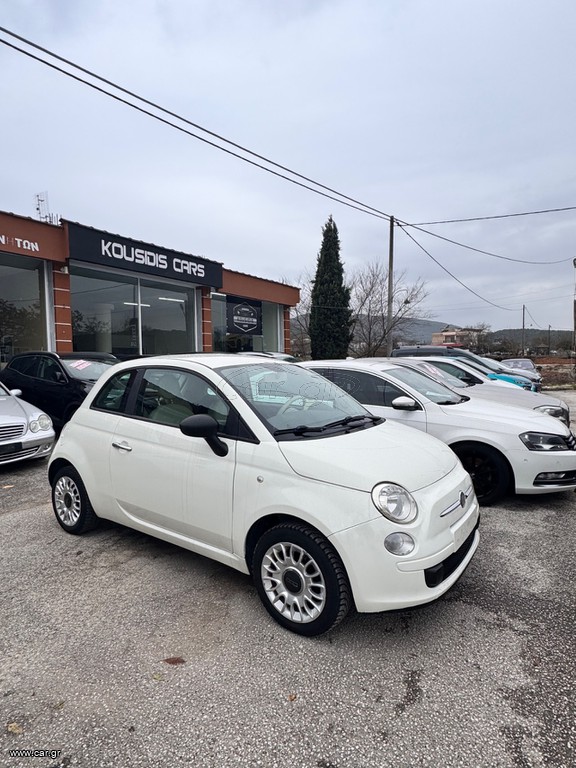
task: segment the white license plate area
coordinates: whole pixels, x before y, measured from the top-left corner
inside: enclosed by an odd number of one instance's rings
[[[455,549],[458,550],[476,526],[477,518],[476,514],[468,514],[459,520],[450,527],[454,538]]]

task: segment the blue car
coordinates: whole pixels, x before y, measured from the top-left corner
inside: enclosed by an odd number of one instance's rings
[[[461,360],[471,367],[483,373],[491,379],[505,381],[521,387],[526,390],[537,391],[537,387],[536,383],[525,377],[505,369],[492,361],[487,359],[480,362],[467,357],[454,355],[455,358]]]

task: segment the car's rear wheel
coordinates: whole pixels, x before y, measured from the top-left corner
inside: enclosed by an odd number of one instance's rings
[[[89,499],[84,485],[77,471],[71,465],[67,465],[57,472],[52,482],[52,502],[55,515],[58,522],[64,530],[72,534],[80,535],[96,527],[98,520]]]
[[[487,506],[495,503],[504,497],[510,489],[511,475],[509,465],[501,454],[491,447],[478,443],[462,443],[452,447],[464,467],[471,476],[478,501],[481,505]]]
[[[274,527],[262,535],[255,548],[252,566],[252,574],[260,597],[265,607],[273,618],[284,627],[300,635],[313,636],[326,632],[336,626],[346,615],[352,603],[351,589],[344,567],[335,550],[322,535],[304,525],[286,523]]]

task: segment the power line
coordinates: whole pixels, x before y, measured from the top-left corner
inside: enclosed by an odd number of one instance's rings
[[[445,267],[436,259],[402,226],[401,229],[424,253],[442,269],[453,279],[468,291],[480,299],[496,308],[508,311],[515,311],[510,308],[499,305],[483,297],[465,284]]]
[[[272,160],[228,139],[161,106],[63,57],[1,26],[1,31],[69,66],[145,104],[209,135],[252,156],[286,172],[360,206],[367,209],[366,212],[372,211],[380,217],[389,220],[391,216],[375,208],[335,190]],[[22,49],[3,40],[0,40],[4,44],[26,55],[94,88],[107,95],[135,108],[140,109],[130,102],[125,101],[102,89],[97,88],[90,83]],[[189,134],[217,148],[226,151],[223,147],[212,143],[194,134]],[[238,158],[250,163],[250,161],[232,152],[228,152]],[[268,169],[256,163],[251,163],[264,170],[274,173]],[[144,112],[150,116],[155,117],[152,113]],[[280,174],[274,174],[291,181]]]
[[[571,211],[576,210],[576,206],[568,206],[566,207],[556,208],[516,213],[486,216],[455,219],[450,219],[435,221],[423,222],[410,225],[413,226],[427,226],[439,224],[446,224],[467,222],[482,221],[501,219],[516,217],[529,216],[559,212]]]
[[[80,82],[112,98],[211,146],[276,176],[339,203],[376,217],[390,220],[391,215],[312,179],[228,139],[161,106],[65,58],[1,26],[0,31],[101,82],[153,108],[268,164],[290,174],[332,194],[328,195],[263,166],[202,137],[176,125],[71,73],[5,40],[0,40],[3,44]],[[545,265],[560,263],[570,260],[569,258],[556,261],[531,261],[502,256],[489,251],[476,248],[442,236],[437,233],[419,230],[432,236],[466,249],[495,258],[526,264]],[[413,224],[397,219],[399,224],[420,228],[419,224]],[[555,210],[571,210],[567,209],[550,209]],[[509,214],[512,216],[524,214]]]
[[[389,221],[392,217],[388,214],[288,168],[219,135],[107,79],[102,77],[1,26],[1,31],[37,50],[140,102],[164,114],[199,130],[206,134],[297,178],[287,176],[239,154],[180,126],[91,82],[7,41],[0,39],[1,43],[85,85],[158,121],[184,133],[251,165],[333,201],[372,216]],[[570,260],[566,259],[552,262],[533,262],[503,256],[466,245],[400,220],[396,220],[401,227],[411,226],[425,233],[469,250],[496,258],[519,263],[548,265]],[[506,309],[480,296],[456,277],[416,241],[409,233],[404,230],[411,239],[442,269],[463,287],[485,302],[501,309]],[[317,189],[308,185],[313,184]]]
[[[550,265],[568,262],[573,260],[573,257],[568,257],[563,259],[551,261],[530,261],[521,259],[517,259],[500,255],[464,244],[436,233],[424,229],[417,225],[410,224],[397,219],[399,226],[406,227],[411,227],[421,232],[432,236],[449,243],[475,252],[495,258],[512,262],[517,263],[533,265]]]

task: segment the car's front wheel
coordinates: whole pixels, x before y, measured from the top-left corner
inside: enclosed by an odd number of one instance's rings
[[[511,481],[511,474],[508,464],[502,455],[492,447],[477,443],[461,443],[452,447],[464,467],[470,475],[473,482],[475,493],[479,503],[485,506],[493,504],[503,498],[510,489]]]
[[[313,636],[326,632],[336,626],[346,615],[352,603],[351,589],[343,564],[333,547],[321,534],[305,525],[286,523],[274,527],[262,535],[255,548],[252,565],[252,572],[258,593],[265,607],[273,618],[284,627],[300,635]]]
[[[77,471],[70,464],[58,470],[52,482],[52,502],[55,515],[58,522],[65,531],[74,534],[79,535],[95,528],[99,520],[90,502],[84,485]]]

